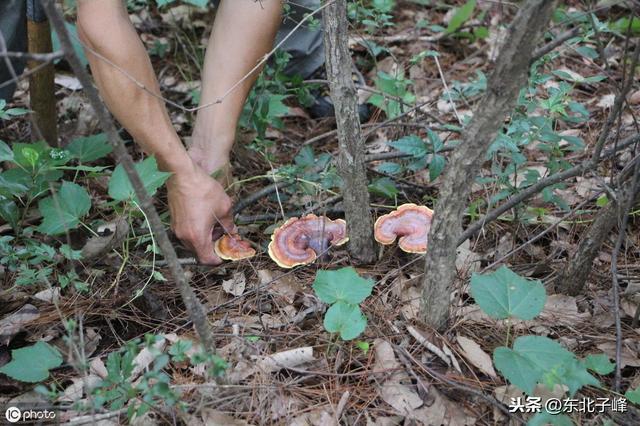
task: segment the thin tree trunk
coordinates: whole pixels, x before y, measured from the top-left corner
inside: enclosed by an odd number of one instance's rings
[[[599,212],[591,225],[581,239],[577,249],[567,263],[563,273],[559,276],[556,286],[558,291],[574,296],[580,294],[591,272],[593,263],[601,248],[605,240],[610,234],[611,230],[619,223],[620,215],[627,213],[620,210],[629,204],[631,197],[636,196],[633,192],[633,179],[629,179],[620,190],[616,191],[617,200],[611,200],[610,203]]]
[[[49,145],[58,147],[57,128],[57,113],[54,82],[55,72],[53,63],[49,63],[41,69],[30,76],[29,90],[30,94],[30,107],[33,111],[32,120],[32,140],[46,140]],[[28,13],[28,52],[34,54],[44,54],[52,52],[52,42],[50,25],[42,8],[39,1],[32,1],[27,9]],[[37,61],[29,61],[27,66],[31,69],[43,65]]]
[[[503,124],[505,118],[515,105],[519,90],[526,84],[531,60],[537,42],[547,25],[554,7],[555,2],[551,0],[529,0],[522,7],[512,23],[489,81],[487,90],[474,112],[473,119],[463,133],[462,142],[452,155],[444,173],[429,238],[429,246],[426,256],[426,265],[422,296],[422,316],[426,323],[437,329],[443,329],[447,322],[452,287],[456,272],[455,265],[457,242],[462,232],[462,217],[470,195],[471,185],[479,170],[488,149]]]
[[[363,263],[371,263],[376,259],[373,240],[373,222],[369,207],[369,197],[367,182],[363,141],[357,108],[357,99],[355,86],[352,77],[352,61],[348,47],[348,26],[345,0],[337,0],[323,9],[324,31],[324,44],[327,75],[335,111],[339,145],[338,169],[343,182],[344,207],[350,242],[349,250],[352,257]]]

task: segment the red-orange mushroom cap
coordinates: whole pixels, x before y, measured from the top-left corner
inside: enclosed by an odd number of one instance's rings
[[[233,235],[225,234],[215,242],[214,248],[216,253],[221,259],[228,260],[239,260],[249,258],[255,256],[256,252],[254,248],[246,241],[242,240],[239,235]]]
[[[300,218],[291,218],[273,232],[268,251],[271,258],[281,267],[290,268],[311,263],[320,255],[326,252],[329,246],[338,246],[347,242],[348,238],[346,234],[346,223],[343,219],[332,220],[324,216],[320,217],[313,214]]]
[[[427,249],[428,237],[432,221],[433,211],[427,207],[410,203],[399,206],[396,210],[377,219],[374,226],[374,236],[377,241],[385,246],[391,244],[399,237],[399,247],[404,251],[410,253],[425,253]]]

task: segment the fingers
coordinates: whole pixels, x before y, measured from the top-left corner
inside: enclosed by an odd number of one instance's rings
[[[198,241],[193,246],[199,261],[201,263],[205,265],[210,265],[214,266],[222,263],[222,260],[215,254],[213,241],[210,237],[206,239],[202,239]],[[210,236],[211,232],[207,235]]]

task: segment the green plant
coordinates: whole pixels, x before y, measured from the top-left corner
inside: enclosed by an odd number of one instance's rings
[[[39,341],[33,345],[14,350],[12,350],[12,360],[0,368],[0,372],[16,380],[24,382],[34,383],[42,381],[49,377],[49,370],[60,366],[63,361],[62,357],[58,350],[45,342]]]
[[[412,106],[417,97],[408,88],[413,84],[412,80],[405,78],[404,70],[400,69],[393,75],[380,70],[374,79],[375,87],[382,93],[376,93],[369,97],[368,102],[384,111],[388,118],[394,118],[400,115],[405,109],[405,105]]]
[[[557,384],[566,386],[571,397],[583,387],[588,385],[600,387],[600,381],[589,372],[589,370],[601,375],[611,374],[615,366],[605,354],[589,355],[584,359],[578,359],[575,354],[565,348],[555,340],[543,336],[529,335],[520,336],[515,339],[512,346],[509,346],[509,327],[512,319],[530,320],[542,312],[546,298],[546,292],[539,280],[527,280],[502,265],[497,271],[481,275],[473,274],[471,281],[471,294],[482,310],[489,316],[506,321],[508,326],[505,346],[494,348],[493,359],[495,366],[506,379],[529,395],[533,395],[536,384],[543,384],[552,390]],[[549,419],[554,424],[571,424],[570,419],[564,415],[549,417],[549,413],[541,412],[531,419],[530,424],[537,424],[544,419]]]
[[[319,270],[317,274],[313,285],[313,289],[320,300],[331,305],[325,314],[324,327],[329,333],[339,333],[341,340],[351,340],[357,338],[366,328],[367,320],[360,310],[359,304],[369,296],[375,283],[370,279],[363,279],[352,267],[346,267],[338,270],[330,271]]]

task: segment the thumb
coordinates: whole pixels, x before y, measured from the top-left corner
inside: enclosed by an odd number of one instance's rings
[[[215,266],[221,264],[222,260],[217,256],[214,250],[214,246],[212,238],[212,233],[210,232],[204,235],[204,237],[194,243],[194,249],[198,258],[199,262],[205,265],[210,265]]]

